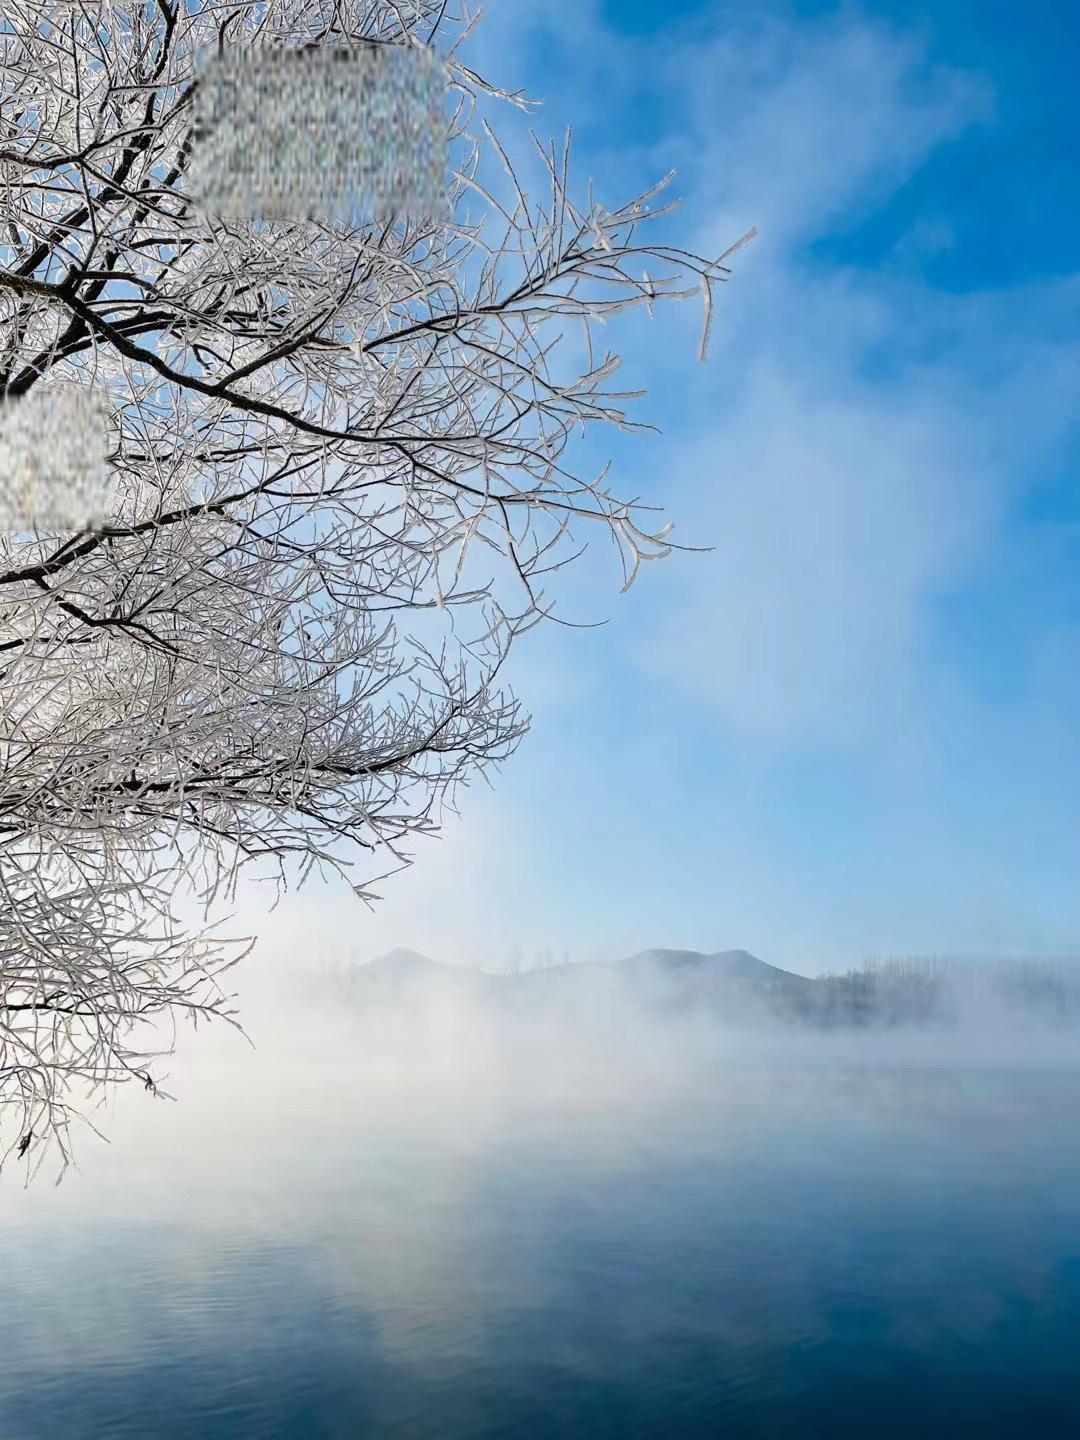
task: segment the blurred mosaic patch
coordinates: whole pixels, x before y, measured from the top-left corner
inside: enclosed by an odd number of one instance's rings
[[[40,387],[18,397],[0,397],[0,531],[83,529],[103,522],[107,470],[108,430],[106,410],[99,396],[84,387]]]
[[[446,214],[447,123],[446,114],[447,71],[435,53],[418,46],[370,45],[353,48],[320,47],[309,50],[243,50],[202,56],[195,98],[195,133],[189,189],[202,208],[222,219],[289,219],[322,218],[437,220]]]

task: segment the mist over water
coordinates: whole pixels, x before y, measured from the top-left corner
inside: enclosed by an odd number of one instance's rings
[[[1059,1427],[1080,1418],[1073,1343],[1080,1318],[1080,1153],[1072,1128],[1080,1096],[1080,1057],[1072,1027],[1005,1023],[837,1034],[651,1015],[612,989],[570,1008],[502,1014],[463,992],[348,1008],[303,983],[254,991],[244,1013],[255,1048],[228,1030],[183,1037],[170,1082],[176,1105],[131,1090],[99,1121],[112,1143],[81,1136],[78,1169],[58,1187],[0,1188],[4,1304],[0,1316],[0,1432],[8,1440],[44,1437],[497,1436],[841,1435],[939,1433],[1015,1434],[1020,1421]]]

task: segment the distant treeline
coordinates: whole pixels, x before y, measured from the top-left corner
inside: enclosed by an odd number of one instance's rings
[[[860,968],[821,977],[816,1007],[825,1023],[922,1023],[951,1019],[967,1007],[997,1003],[1007,1010],[1036,1012],[1045,1017],[1080,1017],[1080,965],[1069,959],[1028,959],[935,955],[872,957]]]

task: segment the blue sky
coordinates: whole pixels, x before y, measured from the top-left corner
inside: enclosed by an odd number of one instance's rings
[[[633,320],[612,337],[626,379],[649,389],[636,414],[661,426],[660,438],[593,434],[578,455],[584,467],[612,456],[621,489],[664,506],[684,542],[716,548],[652,565],[626,598],[602,547],[567,593],[567,618],[610,620],[600,631],[548,630],[522,649],[513,677],[535,728],[490,791],[472,790],[440,843],[417,848],[417,866],[387,883],[379,911],[352,917],[346,900],[310,894],[281,917],[286,927],[318,907],[362,954],[401,942],[452,960],[491,963],[509,948],[609,957],[654,944],[749,948],[767,960],[811,971],[854,963],[873,952],[1080,952],[1080,763],[1080,487],[1076,482],[1078,205],[1074,174],[1080,127],[1070,63],[1080,43],[1080,9],[1054,3],[786,4],[647,3],[643,0],[507,0],[491,6],[466,59],[498,81],[544,99],[531,123],[544,136],[574,122],[579,182],[595,176],[601,199],[623,202],[674,165],[684,206],[667,231],[714,255],[754,223],[761,231],[719,299],[709,364],[696,365],[699,309]]]

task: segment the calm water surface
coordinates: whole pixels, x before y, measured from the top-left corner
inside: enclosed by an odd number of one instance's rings
[[[0,1431],[3,1440],[222,1440],[226,1437],[509,1437],[629,1437],[1062,1436],[1080,1433],[1080,1067],[1045,1063],[1003,1067],[857,1058],[773,1064],[618,1065],[559,1074],[491,1059],[464,1078],[448,1069],[403,1083],[405,1068],[267,1060],[205,1068],[180,1105],[133,1106],[104,1121],[113,1144],[81,1143],[82,1172],[23,1191],[13,1171],[2,1181]]]

